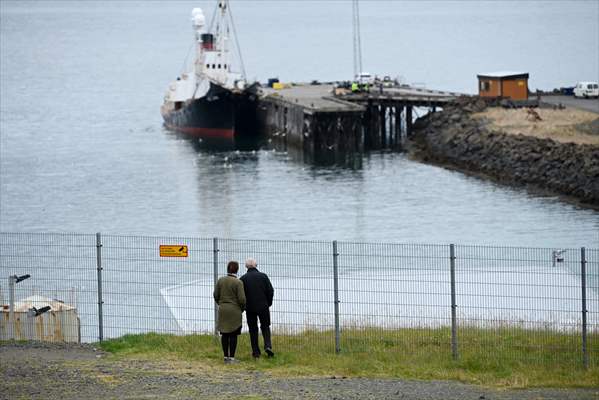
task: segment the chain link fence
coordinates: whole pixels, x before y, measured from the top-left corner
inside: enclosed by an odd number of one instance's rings
[[[498,350],[515,359],[567,361],[588,366],[599,362],[599,249],[566,249],[300,241],[242,240],[210,238],[67,234],[0,233],[0,303],[2,307],[0,339],[23,338],[50,340],[92,342],[134,333],[215,334],[216,308],[212,296],[215,281],[224,274],[227,261],[256,258],[259,269],[269,275],[275,289],[275,299],[271,312],[275,346],[280,349],[299,341],[307,346],[317,343],[332,351],[362,352],[374,346],[433,349],[455,359],[483,350],[492,358]],[[184,255],[162,256],[159,249],[164,244],[185,250]]]

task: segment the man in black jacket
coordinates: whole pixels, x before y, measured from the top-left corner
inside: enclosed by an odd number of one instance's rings
[[[254,259],[250,258],[246,260],[247,272],[240,278],[244,285],[244,289],[246,297],[246,316],[249,329],[253,358],[259,358],[261,353],[259,348],[258,327],[258,318],[260,321],[260,328],[263,336],[265,352],[270,357],[275,356],[272,348],[270,326],[270,313],[269,308],[272,304],[274,294],[274,290],[268,276],[257,269],[257,264]]]

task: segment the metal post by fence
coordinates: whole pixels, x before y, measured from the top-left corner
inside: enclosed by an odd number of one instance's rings
[[[214,286],[215,288],[218,278],[218,251],[219,253],[218,244],[218,238],[214,237],[213,240],[213,276]],[[214,301],[214,335],[218,337],[218,305]]]
[[[583,364],[584,368],[588,370],[589,362],[589,358],[587,346],[587,316],[586,291],[586,260],[585,247],[581,247],[581,279],[582,301],[582,342]]]
[[[15,337],[14,330],[15,332],[15,318],[14,314],[15,300],[15,277],[16,276],[12,275],[8,277],[9,283],[9,309],[8,332],[8,338],[14,341]]]
[[[101,233],[98,232],[96,235],[96,244],[97,252],[96,250],[97,258],[97,286],[98,308],[98,317],[99,341],[101,342],[103,339],[103,306],[102,283],[102,261],[101,250],[102,248]]]
[[[458,357],[457,327],[456,307],[457,308],[456,302],[455,267],[455,248],[454,244],[450,244],[450,264],[451,286],[451,344],[452,356],[455,361]]]
[[[339,310],[339,299],[338,276],[338,260],[337,241],[333,241],[333,267],[334,289],[334,307],[335,329],[335,350],[337,354],[341,351],[340,344],[340,333]]]

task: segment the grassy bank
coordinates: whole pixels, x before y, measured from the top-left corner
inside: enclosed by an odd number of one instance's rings
[[[237,358],[243,362],[233,368],[264,371],[277,376],[322,376],[394,378],[436,380],[455,380],[488,386],[512,388],[546,387],[569,388],[599,387],[599,334],[589,336],[591,365],[587,371],[582,366],[579,334],[560,334],[551,332],[514,329],[488,330],[469,328],[460,330],[459,360],[452,360],[449,329],[405,329],[392,331],[370,330],[344,330],[342,336],[342,353],[334,353],[334,337],[332,332],[310,332],[298,335],[275,336],[273,346],[277,353],[274,359],[261,358],[255,362],[250,355],[249,339],[246,333],[240,337]],[[196,335],[180,336],[150,333],[139,335],[130,335],[103,342],[100,347],[118,357],[131,357],[193,361],[215,368],[224,368],[219,343],[211,335]]]

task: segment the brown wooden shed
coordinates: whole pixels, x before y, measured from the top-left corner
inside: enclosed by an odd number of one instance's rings
[[[477,75],[479,84],[479,96],[484,97],[500,97],[509,98],[513,100],[524,100],[528,99],[528,82],[529,74],[521,72],[503,72],[486,73]]]

